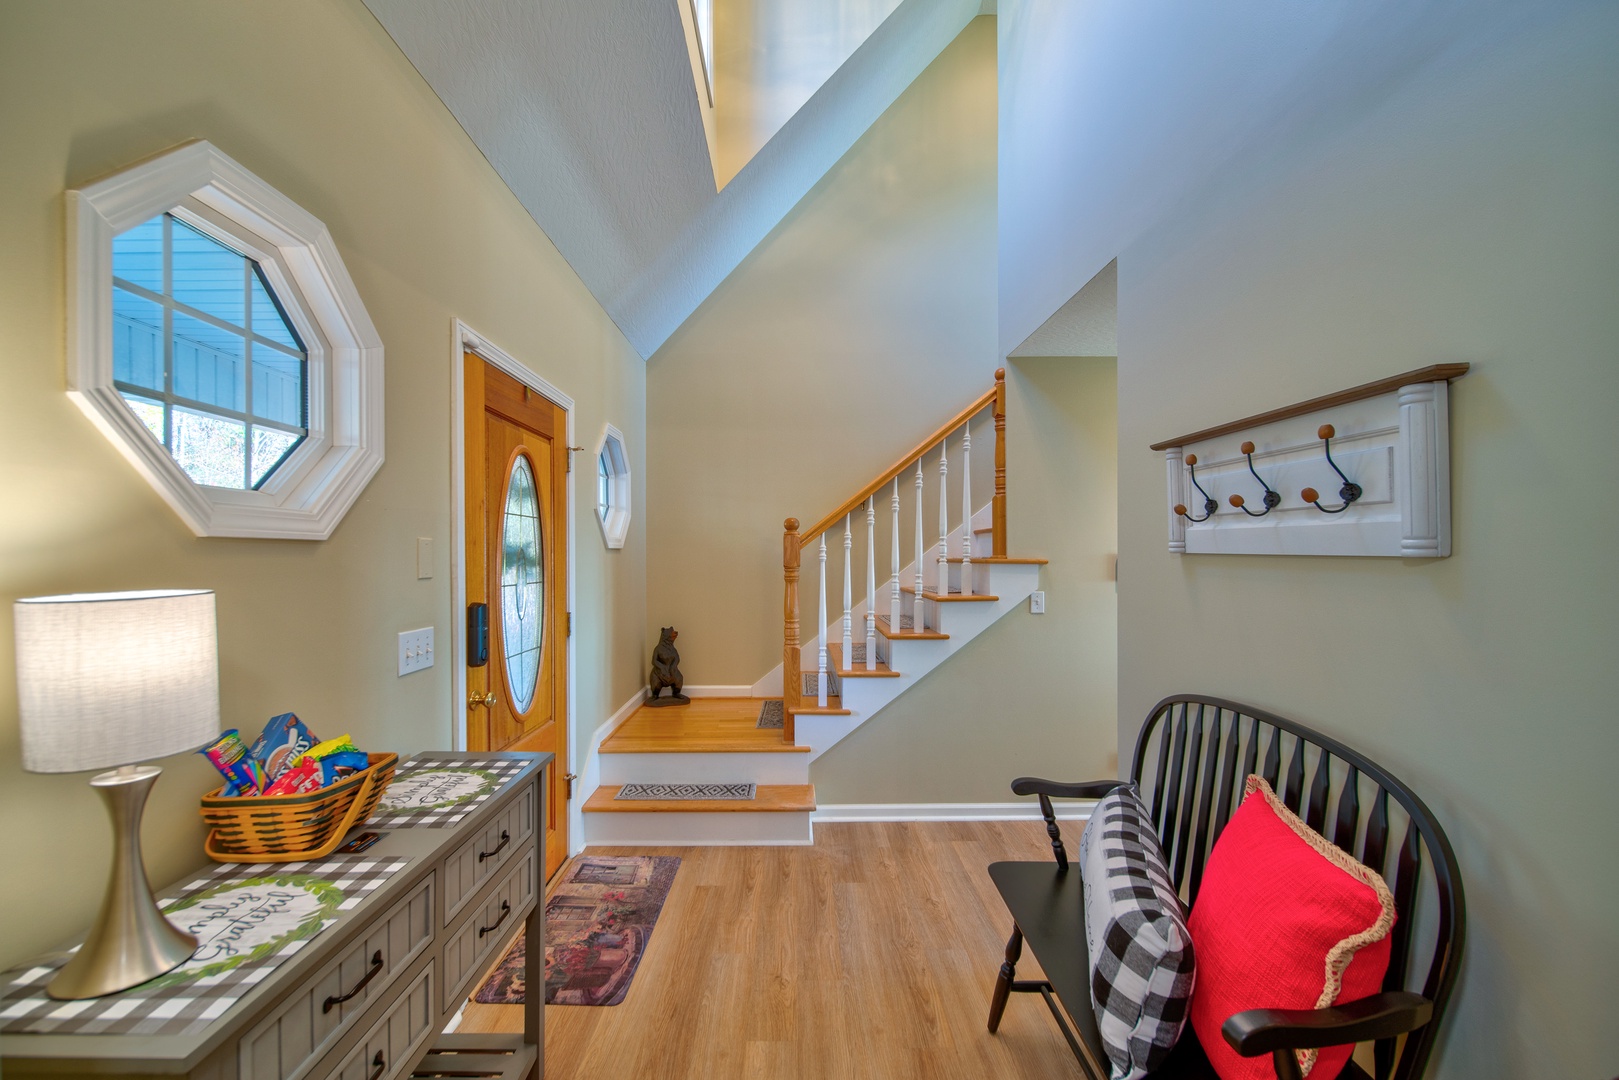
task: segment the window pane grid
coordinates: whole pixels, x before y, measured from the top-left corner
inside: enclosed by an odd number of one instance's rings
[[[165,213],[124,233],[114,241],[114,384],[135,414],[195,483],[248,490],[259,487],[307,435],[307,354],[255,261]]]

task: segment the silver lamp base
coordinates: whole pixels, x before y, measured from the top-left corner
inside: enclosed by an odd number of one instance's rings
[[[142,984],[184,963],[197,948],[197,938],[172,926],[159,910],[145,872],[140,843],[140,824],[145,802],[161,769],[154,766],[129,766],[96,775],[89,781],[106,803],[112,823],[114,838],[112,871],[97,921],[75,956],[45,988],[52,999],[69,1000],[99,997]]]

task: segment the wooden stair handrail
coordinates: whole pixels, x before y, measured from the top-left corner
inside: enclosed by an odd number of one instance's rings
[[[992,507],[992,555],[1001,559],[1007,556],[1006,530],[1005,437],[1006,403],[1005,368],[996,369],[994,386],[957,414],[831,514],[806,531],[801,532],[797,518],[785,519],[783,542],[784,600],[783,668],[784,742],[793,743],[795,738],[794,709],[801,705],[803,690],[799,608],[799,584],[802,546],[817,538],[875,495],[878,491],[986,407],[992,407],[996,437]],[[970,532],[970,519],[962,524]],[[868,597],[867,604],[876,602]]]
[[[801,543],[807,543],[817,538],[862,505],[880,489],[909,467],[988,405],[1004,401],[1004,369],[997,369],[996,385],[937,429],[923,441],[836,510],[800,534]],[[997,465],[1002,462],[997,453]]]

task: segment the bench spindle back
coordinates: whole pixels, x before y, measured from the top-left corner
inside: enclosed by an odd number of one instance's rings
[[[1223,699],[1175,696],[1158,703],[1138,737],[1131,776],[1152,812],[1174,880],[1188,906],[1195,902],[1210,851],[1241,800],[1245,777],[1257,773],[1313,828],[1384,876],[1395,899],[1397,913],[1385,990],[1415,990],[1434,1002],[1432,1021],[1408,1037],[1377,1042],[1373,1055],[1375,1080],[1406,1080],[1420,1075],[1432,1050],[1432,1039],[1453,987],[1465,926],[1459,866],[1444,834],[1424,803],[1385,770],[1333,739],[1283,718]]]

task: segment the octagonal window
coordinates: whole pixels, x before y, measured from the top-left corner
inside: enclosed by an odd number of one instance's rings
[[[330,234],[322,223],[207,142],[193,141],[69,193],[67,391],[76,404],[197,535],[320,540],[328,537],[383,462],[383,347]]]
[[[257,262],[171,213],[162,213],[112,238],[113,386],[193,483],[214,487],[257,489],[307,436],[307,351]]]

